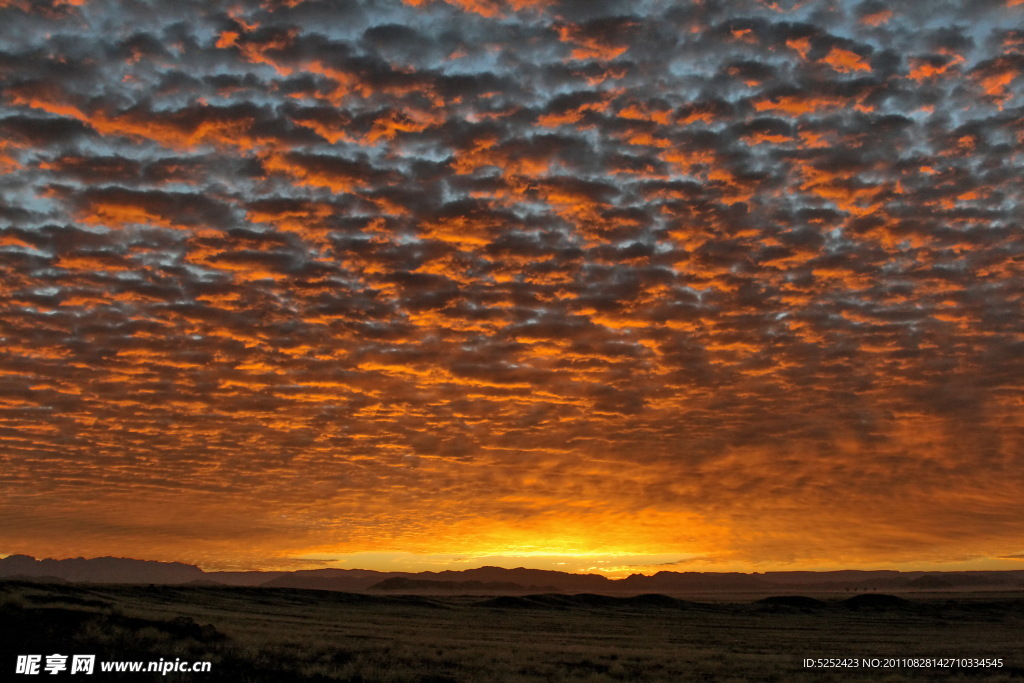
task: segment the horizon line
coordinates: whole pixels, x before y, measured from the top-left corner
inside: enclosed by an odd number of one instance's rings
[[[520,566],[509,567],[487,564],[464,568],[427,569],[415,570],[387,569],[373,569],[361,567],[347,567],[323,566],[310,569],[205,569],[199,564],[177,560],[161,560],[109,555],[90,557],[81,556],[60,558],[50,557],[41,558],[23,553],[0,554],[0,561],[16,557],[27,558],[37,563],[48,561],[61,562],[76,560],[91,561],[108,559],[182,566],[195,568],[204,574],[243,573],[287,574],[291,573],[328,570],[372,572],[382,574],[436,574],[445,572],[460,573],[483,569],[497,569],[507,571],[525,570],[547,572],[577,576],[598,576],[610,581],[621,581],[634,576],[652,576],[662,573],[689,574],[736,575],[755,576],[759,575],[792,573],[824,574],[846,572],[860,572],[864,573],[885,572],[902,574],[919,573],[999,573],[1024,571],[1024,567],[1017,569],[1010,568],[996,569],[902,569],[880,568],[865,569],[861,568],[823,569],[773,569],[757,571],[714,571],[659,569],[651,574],[635,571],[626,576],[612,577],[599,572],[587,571],[574,571]],[[1006,557],[997,559],[1012,560],[1021,558]]]

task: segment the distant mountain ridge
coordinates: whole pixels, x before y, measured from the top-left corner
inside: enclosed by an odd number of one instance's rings
[[[348,592],[528,592],[609,593],[752,592],[792,589],[838,591],[980,589],[1024,589],[1024,570],[950,572],[873,570],[809,571],[753,573],[687,572],[661,571],[653,575],[636,574],[617,580],[594,574],[574,574],[549,570],[519,568],[511,569],[489,566],[465,570],[428,571],[416,573],[334,568],[290,571],[208,572],[190,564],[108,557],[38,560],[28,555],[13,555],[0,560],[0,580],[67,581],[71,582],[221,585],[312,589]]]
[[[403,577],[391,577],[369,587],[370,591],[395,591],[416,592],[420,591],[443,592],[474,592],[531,593],[558,592],[559,588],[552,586],[537,586],[533,585],[525,586],[517,583],[497,581],[484,582],[475,580],[461,581],[443,581],[410,579]]]
[[[75,582],[114,583],[184,583],[210,577],[198,567],[178,562],[164,562],[108,557],[86,559],[82,557],[62,560],[48,559],[38,560],[28,555],[13,555],[0,560],[0,577],[19,575],[34,577],[44,577],[48,576]]]

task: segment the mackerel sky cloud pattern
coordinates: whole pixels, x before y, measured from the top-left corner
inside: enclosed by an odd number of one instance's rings
[[[0,514],[5,552],[56,556],[108,554],[198,562],[208,568],[287,567],[360,553],[404,552],[419,557],[600,557],[604,572],[685,559],[690,569],[1018,566],[1024,529],[1024,329],[1021,316],[1024,195],[1024,4],[1014,0],[929,3],[561,0],[199,1],[0,0]]]

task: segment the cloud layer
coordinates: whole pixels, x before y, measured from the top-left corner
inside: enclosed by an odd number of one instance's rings
[[[291,557],[337,552],[707,556],[710,567],[808,566],[957,561],[1018,555],[1024,529],[1022,255],[1024,4],[1014,0],[892,6],[878,2],[702,2],[567,0],[264,1],[222,5],[194,1],[0,1],[0,482],[7,553],[132,555],[227,565],[282,565]]]

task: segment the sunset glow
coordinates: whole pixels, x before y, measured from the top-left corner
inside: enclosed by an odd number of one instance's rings
[[[131,557],[195,563],[206,569],[449,569],[494,564],[622,576],[633,572],[869,568],[1024,568],[1024,183],[1024,3],[1004,0],[924,3],[607,0],[243,0],[233,3],[47,0],[0,3],[0,555]]]

